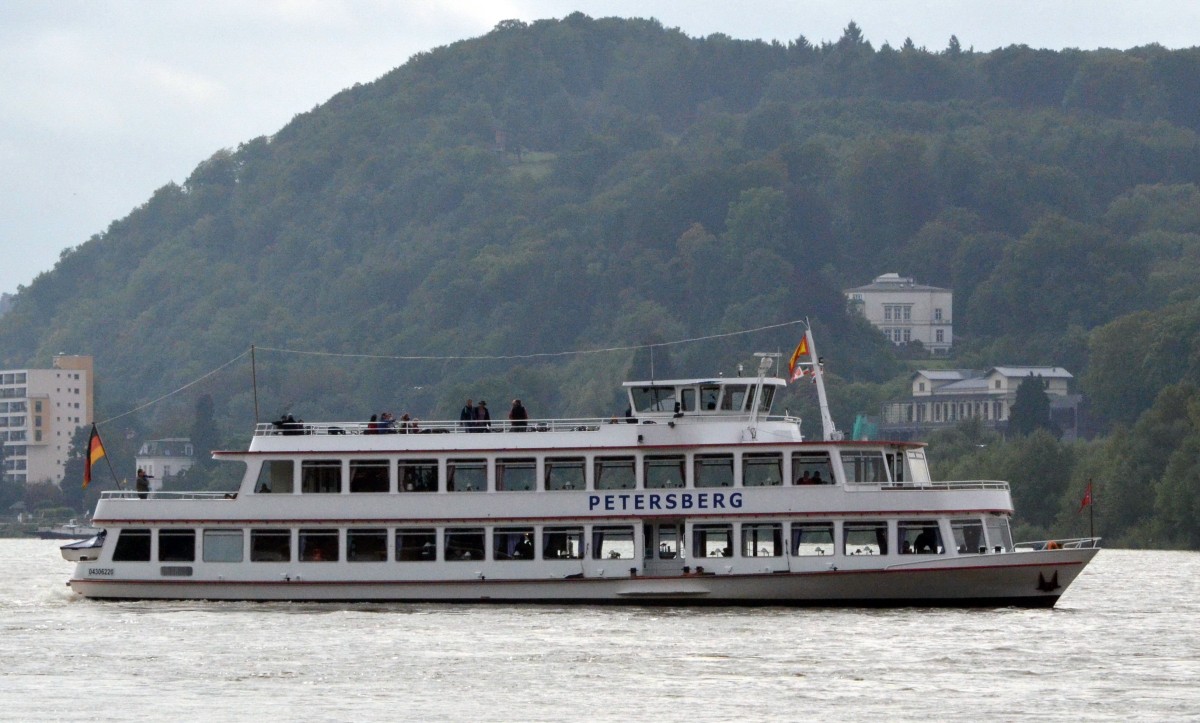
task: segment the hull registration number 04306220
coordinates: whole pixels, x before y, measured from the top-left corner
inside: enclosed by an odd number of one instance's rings
[[[104,568],[88,568],[88,576],[114,576],[114,568],[102,567]]]

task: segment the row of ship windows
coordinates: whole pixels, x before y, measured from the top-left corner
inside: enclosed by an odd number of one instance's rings
[[[359,562],[512,561],[590,559],[635,559],[636,552],[635,527],[631,525],[545,526],[347,529],[263,528],[249,530],[248,549],[244,530],[230,529],[166,529],[157,531],[157,551],[152,547],[153,529],[121,529],[111,558],[115,562],[196,562],[198,538],[203,562],[242,562],[248,555],[250,562]],[[762,522],[744,523],[646,524],[642,538],[644,559],[812,556],[914,554],[942,555],[948,550],[944,540],[951,539],[959,554],[985,554],[989,538],[996,551],[1012,548],[1006,519],[988,519],[986,538],[984,522],[979,518],[950,519],[948,538],[939,520]],[[691,531],[690,553],[684,542]]]
[[[474,459],[359,459],[301,460],[298,468],[300,493],[349,493],[513,491],[658,488],[758,486],[781,486],[787,478],[794,484],[834,484],[833,468],[829,452],[794,453],[788,457],[781,452],[731,454],[654,454],[602,457],[569,457]],[[839,455],[845,478],[853,483],[904,482],[904,463],[900,454],[843,452]],[[255,486],[255,493],[293,494],[297,489],[297,467],[294,460],[267,460],[262,463]]]

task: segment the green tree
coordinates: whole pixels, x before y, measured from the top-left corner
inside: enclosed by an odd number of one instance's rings
[[[1056,427],[1050,417],[1050,399],[1046,392],[1047,382],[1041,376],[1034,376],[1032,372],[1017,387],[1014,401],[1011,407],[1007,431],[1010,437],[1026,437],[1041,429],[1047,430],[1057,437],[1062,433]]]

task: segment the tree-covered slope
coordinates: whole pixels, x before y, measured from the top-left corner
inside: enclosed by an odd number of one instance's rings
[[[593,19],[577,14],[560,20],[503,23],[487,35],[422,54],[378,80],[348,89],[268,137],[215,153],[181,185],[168,185],[19,291],[14,310],[0,321],[0,352],[6,365],[43,364],[58,351],[95,354],[103,416],[126,410],[199,377],[255,344],[259,347],[392,357],[491,357],[663,342],[811,317],[835,382],[886,382],[902,371],[881,337],[845,312],[840,290],[894,270],[956,291],[955,323],[965,358],[983,363],[1057,363],[1086,373],[1092,329],[1195,296],[1200,278],[1184,270],[1200,251],[1194,200],[1200,173],[1200,51],[1147,47],[1124,52],[1037,51],[1017,46],[987,53],[870,46],[852,24],[839,42],[814,47],[802,38],[786,46],[724,37],[691,38],[646,20]],[[407,360],[295,355],[266,350],[257,355],[262,413],[361,418],[384,407],[441,416],[459,407],[462,395],[533,398],[534,414],[614,412],[613,388],[634,361],[632,353],[521,359]],[[798,331],[787,329],[662,349],[657,360],[683,374],[727,370],[753,350],[788,350]],[[214,395],[221,425],[251,417],[249,373],[242,367],[197,390]],[[184,400],[149,409],[161,422],[191,414]]]

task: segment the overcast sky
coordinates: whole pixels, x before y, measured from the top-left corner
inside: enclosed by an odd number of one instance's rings
[[[0,292],[13,292],[53,266],[63,249],[78,245],[147,200],[154,190],[170,182],[182,183],[197,164],[217,151],[278,130],[296,114],[307,111],[355,82],[367,83],[405,62],[414,53],[486,33],[500,20],[558,18],[577,10],[592,16],[653,17],[694,37],[720,32],[738,38],[836,40],[852,19],[875,46],[912,39],[917,45],[940,51],[955,34],[963,47],[984,51],[1012,44],[1051,48],[1128,48],[1155,42],[1173,48],[1200,45],[1200,0],[772,0],[741,2],[722,0],[468,0],[0,0]]]

